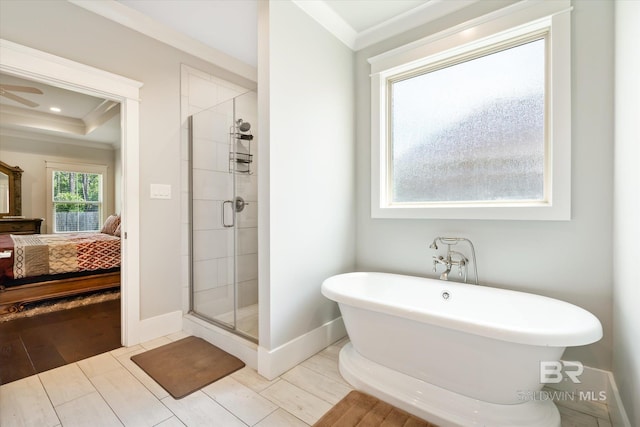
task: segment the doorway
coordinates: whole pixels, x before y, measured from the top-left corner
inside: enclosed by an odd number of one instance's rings
[[[139,89],[142,83],[79,63],[1,39],[0,44],[0,72],[6,74],[89,95],[101,97],[120,103],[121,107],[122,203],[121,217],[122,243],[121,292],[121,337],[122,345],[129,346],[139,343],[139,324],[140,320],[139,307],[139,225],[140,221],[139,208]]]

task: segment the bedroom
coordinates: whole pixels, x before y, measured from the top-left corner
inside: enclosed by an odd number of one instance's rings
[[[106,230],[104,226],[106,220],[120,209],[120,173],[120,116],[118,103],[1,73],[0,80],[4,92],[0,102],[2,113],[0,121],[0,157],[4,171],[13,176],[3,196],[9,203],[2,211],[2,230],[0,236],[3,254],[0,313],[19,311],[24,304],[59,296],[71,295],[97,289],[119,286],[120,241],[114,230]],[[61,233],[70,238],[66,246],[60,241]],[[116,226],[120,218],[114,216],[110,222]],[[70,243],[76,249],[65,253]],[[111,231],[112,235],[89,232]],[[34,240],[32,233],[45,235]],[[49,266],[40,261],[49,257]],[[48,254],[43,245],[48,241]],[[83,278],[69,279],[80,274]]]

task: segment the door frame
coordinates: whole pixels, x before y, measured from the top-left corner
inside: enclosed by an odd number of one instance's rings
[[[143,83],[134,80],[41,51],[0,38],[0,72],[11,75],[86,94],[120,102],[121,111],[122,213],[121,312],[121,340],[124,347],[140,343],[140,274],[139,267],[140,256],[139,167],[139,90]]]

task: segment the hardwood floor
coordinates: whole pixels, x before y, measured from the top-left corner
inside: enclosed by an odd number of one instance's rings
[[[112,350],[121,347],[120,318],[120,299],[104,302],[0,323],[0,384],[4,384]]]

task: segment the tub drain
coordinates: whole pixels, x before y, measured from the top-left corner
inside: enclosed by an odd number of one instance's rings
[[[447,291],[443,291],[441,295],[444,300],[448,300],[450,297],[451,296],[449,292]]]

